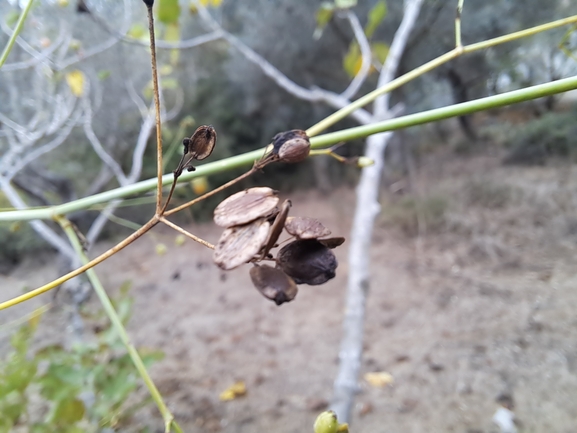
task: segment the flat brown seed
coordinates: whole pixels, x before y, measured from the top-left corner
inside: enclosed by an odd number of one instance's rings
[[[345,238],[343,237],[331,237],[333,238],[317,239],[318,243],[319,242],[330,249],[333,249],[341,245],[345,242]]]
[[[214,222],[221,227],[228,227],[245,224],[268,215],[274,210],[278,203],[279,199],[275,191],[267,187],[254,187],[234,194],[223,201],[217,206],[214,212]]]
[[[231,270],[249,261],[259,252],[266,241],[270,227],[270,223],[264,219],[260,219],[249,224],[227,228],[222,234],[215,248],[213,255],[214,262],[223,270]]]
[[[289,217],[286,221],[285,227],[288,233],[294,236],[298,239],[315,239],[325,237],[330,235],[331,231],[324,226],[321,222],[314,218],[302,217]]]
[[[293,279],[286,275],[282,270],[266,265],[256,265],[250,269],[251,279],[254,285],[261,294],[267,298],[272,300],[278,305],[293,300],[298,292],[298,289]]]

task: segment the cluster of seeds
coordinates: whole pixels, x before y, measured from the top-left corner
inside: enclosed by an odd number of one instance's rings
[[[285,200],[280,206],[277,192],[267,187],[255,187],[232,195],[219,204],[214,212],[214,222],[225,229],[216,245],[213,256],[215,262],[222,270],[230,270],[247,263],[253,263],[250,275],[254,286],[266,297],[278,305],[293,300],[297,293],[297,284],[321,285],[333,277],[338,264],[336,258],[331,250],[345,242],[343,237],[330,237],[331,233],[321,222],[312,218],[288,216],[291,205],[290,200]],[[283,229],[289,234],[292,241],[281,248],[275,258],[271,252],[276,246]],[[274,267],[260,262],[269,261]]]

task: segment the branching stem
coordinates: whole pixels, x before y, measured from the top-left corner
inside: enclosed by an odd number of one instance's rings
[[[88,269],[86,272],[87,276],[95,291],[105,311],[117,333],[126,348],[133,363],[144,382],[161,413],[165,424],[165,433],[169,433],[171,425],[174,423],[174,417],[167,407],[163,400],[161,395],[152,380],[138,352],[132,343],[120,318],[117,313],[100,280],[93,269]],[[63,217],[58,217],[57,221],[61,226],[77,254],[86,265],[90,262],[84,252],[81,243],[70,221]]]

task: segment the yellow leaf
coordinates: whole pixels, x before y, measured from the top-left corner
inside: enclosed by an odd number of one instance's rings
[[[176,246],[181,246],[185,243],[186,239],[186,238],[184,235],[180,234],[175,237],[175,241],[174,241]]]
[[[9,226],[9,230],[11,233],[15,233],[21,230],[22,226],[22,223],[20,222],[14,222]]]
[[[200,195],[204,193],[208,190],[208,182],[207,178],[205,176],[201,177],[195,178],[191,181],[191,186],[195,194]]]
[[[66,74],[66,81],[72,92],[76,97],[80,97],[83,95],[84,87],[84,74],[79,70],[75,70]]]
[[[350,44],[348,52],[343,60],[343,66],[346,72],[351,78],[355,76],[358,72],[362,64],[362,56],[357,42]]]
[[[220,394],[219,399],[222,401],[228,401],[233,400],[241,396],[244,396],[247,392],[245,383],[242,381],[238,381]]]
[[[384,372],[373,372],[364,374],[364,378],[372,387],[384,387],[395,382],[393,377],[390,373],[382,371]]]
[[[221,5],[222,1],[223,0],[212,0],[211,3],[213,7],[219,7]]]

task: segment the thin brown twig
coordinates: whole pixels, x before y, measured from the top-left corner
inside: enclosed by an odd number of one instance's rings
[[[213,195],[214,195],[227,188],[248,177],[264,166],[255,164],[251,169],[243,174],[232,180],[192,200],[177,207],[167,211],[164,214],[164,216],[169,216],[179,211],[195,204]]]
[[[207,248],[214,249],[215,247],[214,245],[194,235],[176,224],[173,223],[165,218],[166,217],[161,216],[160,221],[182,234],[199,243],[207,247]]]
[[[156,55],[154,24],[152,5],[153,4],[147,5],[149,28],[151,55],[152,78],[155,106],[156,128],[157,154],[157,182],[156,205],[156,214],[161,214],[162,202],[162,177],[163,173],[162,154],[161,120],[160,117],[160,103],[158,83],[158,77]]]
[[[0,303],[0,311],[30,299],[57,287],[70,279],[79,275],[107,259],[132,243],[151,229],[159,222],[158,218],[155,216],[138,230],[133,233],[125,239],[99,256],[82,266],[58,278],[43,286],[19,296],[13,298],[7,301]]]
[[[172,183],[167,199],[165,203],[162,207],[161,212],[160,210],[159,216],[162,216],[165,212],[169,204],[176,186],[178,177],[175,176]]]

